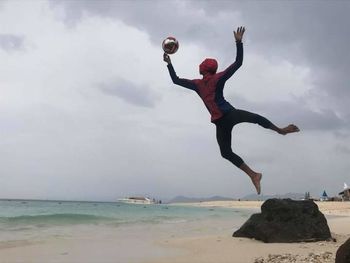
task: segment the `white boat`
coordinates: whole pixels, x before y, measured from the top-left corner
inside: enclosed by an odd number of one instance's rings
[[[131,204],[155,204],[155,201],[152,200],[146,197],[126,197],[128,198],[123,198],[116,200],[119,202]]]

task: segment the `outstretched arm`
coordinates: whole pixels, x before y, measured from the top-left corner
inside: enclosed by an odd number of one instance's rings
[[[169,73],[174,84],[180,85],[181,86],[192,90],[196,90],[196,86],[191,80],[180,78],[177,76],[175,71],[172,65],[171,60],[168,54],[164,53],[163,58],[164,61],[167,62],[168,65],[167,65],[169,72]]]
[[[245,29],[244,27],[241,27],[237,28],[237,31],[234,31],[234,35],[236,43],[237,51],[236,55],[236,59],[234,63],[229,66],[226,70],[220,73],[221,75],[219,79],[219,81],[223,81],[224,82],[228,80],[238,69],[242,64],[243,60],[243,47],[242,40]]]

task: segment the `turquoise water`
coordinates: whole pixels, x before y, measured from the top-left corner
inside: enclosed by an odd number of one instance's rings
[[[29,228],[43,228],[53,226],[88,225],[106,225],[116,227],[124,225],[138,224],[142,224],[177,223],[195,221],[206,219],[227,219],[248,218],[252,213],[252,211],[240,209],[208,208],[168,205],[164,204],[160,205],[142,205],[126,204],[114,202],[74,202],[42,201],[32,201],[2,200],[0,203],[0,230],[13,231]]]

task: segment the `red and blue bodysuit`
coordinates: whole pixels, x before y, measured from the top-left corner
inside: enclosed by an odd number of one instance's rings
[[[264,117],[257,114],[242,110],[236,109],[228,102],[224,99],[223,92],[225,82],[239,69],[242,64],[243,58],[243,45],[240,41],[236,42],[237,52],[235,62],[222,72],[216,73],[218,65],[216,59],[206,59],[199,65],[200,73],[204,77],[201,79],[196,79],[192,80],[180,78],[177,75],[171,63],[168,64],[168,69],[173,82],[173,83],[192,90],[196,92],[201,98],[211,115],[211,120],[216,126],[216,135],[222,157],[228,160],[238,167],[242,165],[244,160],[232,151],[231,144],[231,134],[233,126],[242,122],[256,123],[265,128],[270,128],[273,124]]]
[[[230,103],[226,101],[223,95],[223,91],[225,83],[238,69],[242,65],[243,57],[243,45],[241,42],[237,42],[237,50],[236,61],[232,64],[225,70],[221,72],[217,73],[216,72],[218,65],[215,59],[207,59],[203,61],[200,65],[200,72],[203,76],[203,79],[197,79],[191,80],[179,78],[176,74],[172,64],[168,64],[169,73],[172,79],[173,83],[195,91],[200,96],[211,115],[211,121],[214,122],[219,119],[228,112],[234,108]]]

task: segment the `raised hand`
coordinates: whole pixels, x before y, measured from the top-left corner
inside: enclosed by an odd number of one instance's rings
[[[169,55],[165,53],[163,55],[163,60],[169,64],[171,64],[171,60]]]
[[[243,26],[239,27],[238,26],[237,31],[234,31],[234,36],[236,41],[242,41],[243,35],[245,31],[245,27],[241,27]]]

